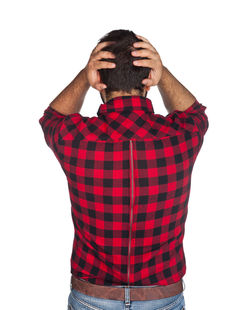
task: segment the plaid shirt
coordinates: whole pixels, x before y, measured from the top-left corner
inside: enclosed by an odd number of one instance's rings
[[[72,220],[74,225],[74,236],[71,260],[71,273],[78,278],[98,285],[132,285],[137,286],[168,285],[180,280],[186,272],[186,263],[183,247],[184,229],[190,192],[192,168],[203,142],[203,138],[208,128],[208,119],[204,111],[207,108],[196,100],[185,112],[176,110],[165,116],[155,113],[150,99],[140,96],[118,96],[99,106],[97,116],[87,117],[78,113],[63,115],[49,106],[39,120],[48,146],[52,149],[66,176],[70,195]]]

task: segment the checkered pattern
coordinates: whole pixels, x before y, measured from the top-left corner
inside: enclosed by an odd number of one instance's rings
[[[74,227],[74,236],[71,260],[71,272],[78,278],[100,285],[132,285],[137,286],[168,285],[180,280],[186,272],[186,264],[183,246],[184,231],[190,190],[192,169],[196,158],[203,143],[203,138],[208,128],[208,119],[204,111],[207,108],[196,100],[185,112],[176,110],[165,116],[155,113],[150,99],[140,96],[118,96],[99,106],[97,116],[85,117],[78,113],[66,116],[49,107],[45,111],[39,122],[43,130],[47,145],[51,148],[59,162],[67,178],[71,204],[71,210]]]

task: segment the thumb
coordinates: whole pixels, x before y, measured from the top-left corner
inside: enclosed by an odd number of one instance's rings
[[[106,88],[108,87],[104,84],[102,83],[98,83],[100,84],[96,84],[95,88],[100,91],[101,91]]]
[[[153,86],[153,81],[150,79],[145,79],[142,81],[142,85],[143,84],[146,86]]]

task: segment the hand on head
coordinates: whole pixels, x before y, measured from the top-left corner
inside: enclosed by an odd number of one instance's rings
[[[132,56],[139,57],[147,57],[148,59],[137,60],[133,61],[134,66],[139,66],[151,68],[149,75],[147,79],[142,80],[142,84],[143,84],[149,87],[152,86],[157,85],[160,81],[163,69],[163,65],[160,57],[157,51],[147,39],[142,36],[136,35],[138,39],[141,39],[142,41],[133,43],[133,48],[143,48],[139,50],[135,50],[131,51]],[[112,41],[106,41],[98,44],[93,50],[91,54],[88,62],[84,69],[88,82],[91,86],[99,91],[101,91],[108,86],[101,82],[100,75],[98,69],[111,69],[116,67],[116,64],[113,62],[103,61],[99,61],[103,58],[110,58],[114,60],[115,56],[112,52],[106,51],[102,51],[102,49],[110,44],[115,43]]]
[[[84,69],[85,70],[87,79],[90,85],[91,86],[99,91],[100,91],[108,86],[101,82],[100,75],[98,69],[115,68],[116,64],[112,62],[104,61],[100,61],[100,59],[105,58],[109,58],[114,59],[115,55],[112,53],[108,51],[102,51],[101,49],[110,44],[115,43],[112,41],[106,41],[98,44],[97,45],[93,50],[91,54],[88,62]]]
[[[163,65],[160,56],[157,51],[147,39],[142,36],[136,35],[138,39],[144,40],[140,42],[135,42],[132,47],[139,48],[143,48],[143,49],[131,52],[132,55],[138,57],[146,57],[150,59],[137,60],[133,62],[134,65],[139,66],[146,67],[150,67],[151,69],[150,73],[148,78],[143,80],[142,82],[144,85],[151,86],[157,85],[160,81],[163,69]]]

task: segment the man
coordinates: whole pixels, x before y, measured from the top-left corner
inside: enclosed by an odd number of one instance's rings
[[[92,52],[86,66],[75,78],[50,104],[39,121],[44,132],[46,142],[57,158],[67,178],[71,203],[72,217],[75,231],[71,261],[71,292],[68,299],[68,309],[125,309],[138,305],[150,309],[185,309],[185,302],[183,292],[183,277],[186,272],[186,263],[183,248],[184,230],[190,191],[192,169],[203,142],[203,138],[208,128],[208,119],[204,111],[206,107],[199,103],[196,99],[168,70],[163,64],[157,51],[147,39],[129,30],[113,30],[102,38]],[[98,90],[103,102],[98,109],[97,116],[91,117],[82,116],[80,112],[85,96],[90,86]],[[157,86],[160,92],[164,103],[169,113],[165,116],[154,113],[152,102],[146,96],[151,86]]]

